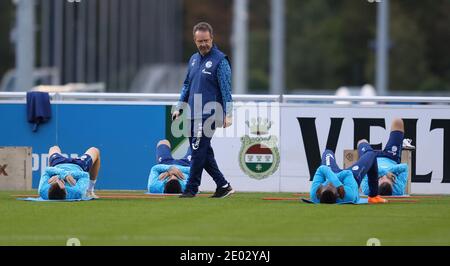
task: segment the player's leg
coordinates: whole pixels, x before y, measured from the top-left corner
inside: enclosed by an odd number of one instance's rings
[[[404,137],[404,124],[402,119],[396,118],[392,122],[391,126],[391,130],[388,142],[383,150],[380,155],[381,156],[389,158],[397,162],[398,163],[400,163],[401,159],[402,145]]]
[[[171,145],[169,141],[167,140],[162,140],[158,142],[156,149],[156,160],[158,164],[172,164],[174,159],[173,158],[171,152]]]
[[[189,146],[186,153],[179,161],[183,162],[184,163],[180,165],[186,166],[190,166],[192,155],[192,148],[190,144]]]
[[[205,169],[208,173],[213,179],[216,184],[216,190],[214,194],[213,193],[212,198],[223,198],[235,192],[220,170],[215,159],[214,152],[211,146],[211,144],[208,149],[206,162],[205,163]]]
[[[55,145],[56,146],[52,146],[49,150],[49,156],[50,156],[56,153],[61,154],[61,150],[59,146]]]
[[[201,178],[206,160],[207,155],[208,143],[210,139],[206,137],[201,137],[201,139],[189,137],[190,141],[191,147],[193,147],[190,167],[190,172],[189,177],[184,194],[193,194],[193,195],[197,194],[199,187],[201,183]]]
[[[359,159],[351,166],[347,169],[352,171],[355,179],[359,185],[364,177],[369,171],[372,167],[376,160],[376,156],[377,154],[366,140],[360,140],[358,143],[358,154]],[[373,182],[372,177],[369,182],[369,187],[371,191],[375,191],[379,187],[374,188],[370,184]]]
[[[62,154],[61,150],[59,146],[55,145],[56,146],[52,146],[49,150],[49,166],[53,167],[59,164],[64,163],[68,161],[68,158],[62,156]]]
[[[83,167],[82,168],[90,174],[90,179],[88,188],[87,193],[87,197],[99,198],[98,197],[94,192],[94,189],[97,179],[99,171],[101,165],[100,152],[98,148],[92,147],[85,152],[85,153],[81,158],[81,159],[84,163]]]
[[[378,171],[377,156],[379,155],[379,151],[374,151],[373,149],[367,141],[368,140],[360,140],[358,143],[358,149],[359,159],[355,164],[350,167],[350,169],[353,173],[358,185],[360,185],[363,178],[367,175],[369,190],[369,195],[368,199],[369,203],[386,203],[387,201],[379,196],[378,191]]]
[[[404,133],[404,123],[402,119],[400,118],[394,118],[394,119],[391,125],[391,132],[394,131],[400,131]]]
[[[191,146],[192,150],[191,162],[190,167],[190,173],[188,181],[186,185],[186,189],[181,197],[191,197],[196,194],[201,183],[201,178],[204,167],[206,160],[208,148],[211,142],[211,138],[205,135],[203,131],[203,125],[202,121],[195,120],[191,122],[191,135],[189,138],[189,142]]]
[[[90,176],[90,180],[96,180],[97,178],[101,163],[100,154],[100,153],[99,149],[95,147],[91,147],[86,151],[84,155],[89,155],[90,158],[88,158],[84,159],[86,162],[87,166],[85,170],[85,171],[89,172]],[[80,158],[83,160],[83,156]]]
[[[328,149],[326,149],[322,155],[321,164],[321,165],[325,165],[331,168],[331,169],[334,173],[338,173],[342,171],[338,165],[337,165],[335,156],[334,152]]]

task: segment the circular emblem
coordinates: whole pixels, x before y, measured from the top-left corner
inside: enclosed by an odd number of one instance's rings
[[[352,169],[353,171],[357,171],[359,168],[359,166],[357,165],[353,166]]]
[[[206,61],[205,67],[207,68],[211,68],[212,66],[212,61],[208,61],[207,63]]]
[[[265,144],[258,141],[252,140],[247,136],[243,137],[248,141],[251,141],[243,144],[240,154],[240,166],[243,171],[249,176],[256,179],[262,179],[267,177],[273,174],[278,169],[280,158],[278,150],[275,146],[271,148]]]
[[[393,150],[391,151],[395,153],[398,149],[397,146],[392,146],[391,150]]]

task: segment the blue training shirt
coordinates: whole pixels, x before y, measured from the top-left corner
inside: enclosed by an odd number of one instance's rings
[[[41,198],[48,200],[48,191],[50,187],[48,181],[51,177],[58,174],[60,179],[65,181],[66,195],[66,199],[80,199],[85,198],[89,183],[89,173],[83,171],[81,167],[75,164],[65,163],[67,164],[60,164],[53,167],[47,167],[44,173],[41,177],[38,189],[38,192]],[[75,186],[70,185],[64,178],[69,175],[70,175],[77,181]]]
[[[332,171],[330,167],[322,165],[317,170],[313,178],[310,191],[310,196],[311,200],[315,203],[320,203],[320,199],[316,195],[317,190],[319,189],[320,185],[325,186],[329,183],[333,184],[337,188],[343,185],[344,187],[345,195],[343,199],[338,197],[336,203],[346,202],[350,202],[357,203],[359,200],[359,196],[358,185],[354,177],[352,172],[349,170],[344,170],[336,174]]]
[[[392,195],[396,196],[400,196],[405,194],[405,189],[407,184],[408,172],[408,168],[407,164],[403,163],[399,164],[393,160],[386,157],[377,157],[378,169],[378,177],[381,177],[387,174],[388,171],[396,175],[395,183],[393,181],[393,188]],[[368,183],[368,179],[367,174],[363,179],[361,183],[361,189],[364,194],[368,196],[369,190]]]
[[[205,107],[206,102],[216,101],[222,104],[223,111],[226,116],[232,116],[232,106],[231,83],[231,67],[227,56],[225,55],[214,45],[209,54],[202,56],[198,53],[194,54],[189,61],[189,67],[181,92],[179,100],[177,104],[177,110],[183,109],[182,108],[183,103],[189,103],[191,110],[192,118],[199,116],[201,114],[195,113],[194,115],[193,96],[194,94],[199,93],[203,95],[202,107]],[[214,66],[216,62],[218,66]]]
[[[147,190],[150,193],[164,193],[164,187],[167,182],[168,179],[160,180],[159,179],[160,174],[169,170],[169,168],[174,167],[178,168],[183,174],[185,179],[183,180],[179,180],[183,192],[185,190],[188,179],[189,179],[190,167],[181,166],[179,165],[174,165],[158,164],[154,166],[153,166],[149,175],[148,181]]]

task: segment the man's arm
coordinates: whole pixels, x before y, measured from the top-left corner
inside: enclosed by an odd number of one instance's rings
[[[58,175],[60,179],[61,177],[62,179],[61,175],[66,173],[65,172],[65,171],[61,169],[59,169],[55,167],[47,167],[44,172],[44,173],[41,177],[38,189],[38,192],[41,198],[46,199],[48,199],[48,191],[50,187],[50,185],[47,181],[52,177]]]
[[[231,71],[231,67],[227,58],[224,58],[220,63],[217,72],[217,77],[219,84],[220,89],[222,96],[222,105],[225,115],[225,119],[227,123],[231,123],[232,114],[233,106],[233,101],[231,91],[232,91],[231,86],[232,85],[231,80],[232,75]]]
[[[361,182],[360,187],[361,187],[361,191],[362,191],[364,195],[368,195],[370,190],[369,189],[368,182],[368,178],[366,174]]]
[[[344,198],[338,198],[338,202],[351,202],[355,203],[358,202],[359,198],[359,194],[358,185],[356,181],[353,176],[352,172],[348,170],[343,171],[339,174],[343,175],[341,177],[343,186],[345,193]]]
[[[150,193],[163,193],[164,189],[164,180],[160,180],[159,178],[160,174],[168,170],[169,167],[166,165],[156,164],[158,165],[153,166],[150,172],[148,180],[147,191]]]
[[[314,175],[310,190],[310,199],[315,203],[319,203],[320,201],[317,196],[316,194],[322,183],[326,181],[326,179],[324,175],[317,169],[315,175]]]
[[[38,189],[38,193],[42,199],[48,199],[48,191],[50,187],[50,185],[48,182],[48,181],[50,178],[50,177],[47,172],[44,172],[44,173],[41,177]]]
[[[71,173],[71,175],[74,179],[78,181],[80,179],[89,179],[89,173],[82,171],[76,171],[78,172]]]
[[[342,186],[342,184],[337,177],[337,175],[327,166],[321,165],[316,171],[315,176],[314,174],[312,185],[311,183],[310,196],[311,200],[316,203],[319,203],[320,201],[316,194],[317,191],[324,182],[328,180],[331,184],[337,188],[341,186]]]
[[[391,167],[390,171],[396,175],[395,181],[393,183],[393,195],[404,195],[405,193],[405,188],[407,184],[408,174],[408,168],[407,164],[401,163],[403,164],[398,164]]]
[[[75,185],[76,186],[66,186],[66,188],[67,194],[66,199],[81,199],[84,195],[85,197],[85,192],[87,191],[89,183],[89,178],[82,178],[78,180],[77,181]]]

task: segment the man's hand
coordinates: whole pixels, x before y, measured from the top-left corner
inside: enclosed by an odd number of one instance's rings
[[[223,127],[226,128],[232,125],[232,117],[230,116],[225,116],[224,123]]]
[[[178,119],[181,114],[179,110],[178,110],[172,113],[172,121]]]
[[[76,184],[76,180],[72,177],[74,176],[69,175],[68,176],[67,175],[65,179],[71,186],[75,186]]]
[[[160,174],[158,178],[160,179],[158,180],[163,180],[170,176],[169,172],[164,172]]]
[[[396,176],[394,173],[390,172],[389,171],[386,175],[386,177],[394,182],[395,182]]]
[[[176,167],[170,167],[168,173],[171,175],[173,175],[177,177],[178,179],[183,180],[185,179],[183,173]]]
[[[56,182],[59,177],[58,175],[54,175],[56,176],[52,176],[48,181],[49,184],[52,184]]]
[[[345,197],[345,193],[344,186],[339,186],[337,189],[337,190],[339,197],[339,198],[343,199]]]

